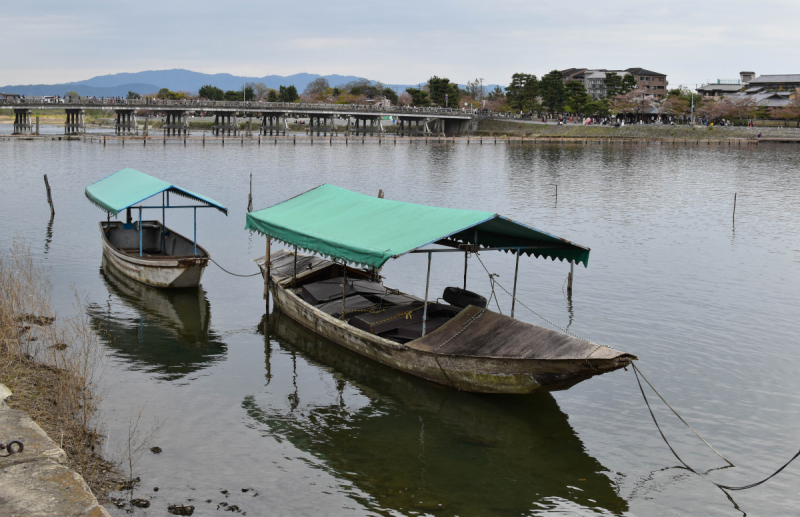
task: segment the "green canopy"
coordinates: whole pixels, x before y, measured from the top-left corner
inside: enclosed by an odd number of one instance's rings
[[[572,261],[588,265],[589,249],[490,212],[464,210],[426,206],[368,196],[331,185],[326,184],[266,209],[247,213],[246,228],[309,251],[357,264],[380,267],[388,260],[433,243],[456,247],[460,243],[513,250],[538,257]]]
[[[188,198],[218,209],[227,215],[227,208],[212,199],[181,188],[154,177],[133,169],[125,168],[85,188],[85,194],[90,201],[111,215],[115,215],[127,208],[137,204],[157,194],[166,191]]]

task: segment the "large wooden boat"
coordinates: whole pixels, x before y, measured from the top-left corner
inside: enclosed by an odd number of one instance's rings
[[[227,209],[213,200],[186,190],[132,169],[123,169],[87,187],[86,196],[95,204],[109,214],[107,221],[99,223],[104,258],[116,270],[134,280],[157,288],[176,288],[197,287],[209,260],[209,253],[196,243],[196,208],[213,207],[227,214]],[[167,209],[192,208],[195,212],[195,239],[191,240],[165,226],[165,214]],[[170,192],[199,203],[190,205],[170,205],[169,197]],[[161,209],[162,221],[141,219],[144,209]],[[162,194],[162,204],[144,206],[142,202],[158,194]],[[126,222],[110,220],[111,215],[117,215],[122,209],[126,211]],[[131,209],[138,210],[138,221],[132,222]]]
[[[271,254],[269,238],[266,256],[256,259],[276,307],[303,326],[348,349],[383,364],[431,381],[466,391],[490,393],[525,393],[566,389],[582,380],[626,366],[636,357],[608,347],[515,319],[513,309],[510,317],[487,309],[485,299],[461,288],[448,288],[443,295],[445,302],[429,302],[428,286],[424,299],[382,285],[378,268],[389,259],[416,252],[428,253],[428,284],[430,279],[430,261],[433,253],[453,251],[468,253],[510,249],[518,257],[525,253],[587,262],[589,249],[492,214],[438,209],[374,198],[325,185],[270,208],[248,214],[247,227],[297,246],[341,259],[340,263],[285,248]],[[405,228],[404,243],[392,238],[391,233],[395,227]],[[442,248],[419,249],[432,243],[439,244]],[[376,225],[384,235],[372,235]],[[361,267],[347,266],[348,261],[358,262]],[[387,223],[385,213],[398,220]]]

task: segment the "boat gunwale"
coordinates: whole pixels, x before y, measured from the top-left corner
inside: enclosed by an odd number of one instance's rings
[[[146,267],[169,268],[189,268],[197,265],[206,266],[210,259],[210,255],[206,249],[198,243],[196,247],[205,253],[204,257],[193,255],[182,255],[178,256],[174,255],[158,257],[154,256],[147,257],[143,256],[131,256],[112,244],[106,235],[106,230],[103,225],[108,223],[100,220],[99,225],[103,242],[118,257],[122,260]],[[161,225],[160,221],[154,220],[147,223],[156,222],[158,225],[181,238],[191,242],[187,237],[167,227]]]
[[[270,283],[276,285],[286,294],[290,296],[295,305],[314,312],[315,317],[329,320],[335,326],[360,337],[373,341],[378,345],[390,347],[399,350],[407,350],[425,356],[454,358],[472,360],[488,360],[520,363],[529,361],[544,362],[548,364],[579,363],[592,361],[596,366],[605,362],[629,362],[638,358],[634,355],[608,347],[621,355],[610,358],[600,358],[584,357],[549,359],[545,358],[482,355],[478,356],[473,355],[442,353],[415,348],[412,344],[422,338],[412,340],[405,344],[400,344],[377,335],[365,331],[331,316],[305,301],[299,296],[288,289],[283,283],[292,278],[277,281],[270,273]],[[429,333],[425,337],[432,335],[449,324],[455,317],[467,308],[464,308],[446,323]],[[521,322],[533,327],[546,328],[527,322]],[[329,261],[327,268],[337,264]],[[310,329],[319,335],[316,328]],[[312,271],[317,273],[325,268]],[[488,312],[494,312],[487,308]]]

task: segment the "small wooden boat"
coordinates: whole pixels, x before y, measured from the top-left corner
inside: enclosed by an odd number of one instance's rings
[[[213,207],[227,214],[227,209],[210,198],[196,194],[133,169],[123,169],[87,187],[86,195],[91,201],[109,214],[107,221],[100,223],[103,254],[108,263],[121,273],[139,282],[158,288],[181,288],[198,286],[209,260],[209,253],[196,242],[196,209]],[[194,210],[194,240],[189,239],[165,226],[164,222],[167,208],[173,209],[190,208]],[[144,209],[162,209],[162,221],[141,219]],[[191,205],[170,205],[170,193],[199,202]],[[157,206],[140,204],[145,200],[158,194],[162,194],[162,204]],[[111,215],[115,215],[126,209],[126,222],[110,220]],[[138,221],[132,222],[131,209],[138,209],[139,215]]]
[[[308,329],[352,351],[399,370],[444,385],[468,391],[491,393],[525,393],[565,389],[585,379],[626,366],[636,357],[614,349],[514,319],[515,294],[510,317],[487,309],[485,299],[461,288],[446,288],[443,302],[429,302],[430,263],[433,252],[464,252],[466,269],[468,254],[495,250],[510,251],[516,255],[529,254],[587,263],[589,249],[493,214],[431,207],[374,198],[326,184],[282,203],[247,215],[247,227],[269,236],[266,255],[256,260],[265,278],[265,295],[270,292],[277,308]],[[382,285],[378,270],[388,259],[419,252],[428,254],[428,284],[424,299]],[[271,237],[296,246],[294,250],[285,249],[270,253]],[[297,247],[328,255],[332,260],[299,253]],[[421,249],[433,243],[443,247]],[[360,267],[348,266],[346,262],[356,262]]]

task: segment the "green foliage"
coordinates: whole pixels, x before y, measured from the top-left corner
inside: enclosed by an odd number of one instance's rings
[[[627,73],[623,78],[621,84],[621,94],[625,94],[629,92],[637,89],[637,83],[635,77],[631,74]]]
[[[538,108],[538,99],[540,88],[540,83],[535,75],[520,73],[516,73],[512,75],[512,80],[505,93],[507,103],[513,110],[532,111]],[[496,87],[496,93],[499,87]]]
[[[612,98],[623,93],[622,90],[622,78],[618,74],[614,73],[607,73],[604,82],[606,93],[606,98]]]
[[[565,88],[565,107],[569,113],[583,114],[587,105],[593,101],[592,97],[588,95],[582,82],[572,80],[566,83]]]
[[[595,116],[600,116],[602,117],[610,115],[610,110],[609,103],[608,99],[602,99],[598,100],[589,100],[585,105],[582,112],[586,115]]]
[[[539,89],[543,107],[552,113],[562,112],[566,97],[566,93],[561,73],[556,69],[541,78]]]
[[[128,91],[126,99],[131,100],[139,99],[141,98],[140,94],[137,93],[132,91]]]
[[[446,107],[458,107],[461,95],[461,91],[456,84],[450,83],[450,80],[446,78],[440,78],[437,76],[433,76],[428,81],[430,104],[435,106]]]
[[[488,101],[494,101],[502,98],[505,97],[505,93],[503,89],[498,85],[497,85],[493,91],[489,92],[486,96]]]
[[[281,86],[279,87],[278,98],[280,102],[295,102],[299,99],[299,95],[295,86],[291,85],[287,87]]]
[[[251,87],[245,87],[244,91],[240,90],[230,90],[225,92],[223,100],[228,101],[236,101],[241,102],[245,100],[251,101],[255,100],[255,90]]]
[[[382,90],[382,95],[392,103],[392,105],[397,105],[399,99],[397,93],[391,88],[387,87]]]
[[[205,85],[200,88],[198,93],[199,97],[210,100],[214,100],[216,101],[223,100],[225,93],[220,88],[210,85]]]
[[[277,91],[273,89],[270,89],[267,95],[267,101],[270,102],[278,102],[278,99],[279,100]]]
[[[419,89],[411,88],[407,88],[406,91],[412,98],[412,105],[417,106],[430,106],[430,100],[428,96],[428,92]]]

